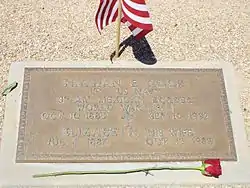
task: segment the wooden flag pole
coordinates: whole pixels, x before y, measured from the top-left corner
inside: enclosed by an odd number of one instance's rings
[[[117,25],[117,35],[116,46],[116,50],[115,57],[118,58],[119,54],[120,38],[120,27],[121,23],[122,9],[121,0],[118,0],[118,10]]]

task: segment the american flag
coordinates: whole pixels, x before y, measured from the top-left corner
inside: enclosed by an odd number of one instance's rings
[[[122,12],[121,22],[127,25],[130,30],[135,38],[138,40],[145,36],[146,35],[153,30],[153,27],[150,19],[150,15],[147,9],[146,5],[145,0],[121,0]],[[97,28],[99,32],[106,26],[117,20],[118,14],[118,6],[119,0],[100,0],[100,4],[98,10],[97,9],[95,20]]]

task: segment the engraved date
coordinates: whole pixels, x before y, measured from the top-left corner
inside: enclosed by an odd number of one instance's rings
[[[211,137],[199,136],[194,136],[192,140],[194,144],[205,145],[213,145],[215,143],[215,139]]]
[[[157,138],[153,138],[149,137],[147,138],[146,139],[145,144],[149,146],[156,146],[154,145],[160,146],[169,144],[168,143],[168,138],[167,137]]]
[[[50,146],[64,146],[65,144],[63,140],[57,137],[51,137],[47,140],[47,144]]]
[[[207,112],[190,112],[188,115],[188,119],[191,120],[199,121],[200,120],[208,120],[209,117]]]

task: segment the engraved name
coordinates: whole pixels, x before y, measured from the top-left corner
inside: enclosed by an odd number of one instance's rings
[[[69,77],[68,79],[64,79],[63,78],[62,83],[64,87],[73,88],[80,88],[78,87],[87,88],[113,88],[120,87],[121,85],[121,80],[119,79],[112,80],[103,78],[102,79],[98,79],[94,80],[93,79],[87,80],[71,79]]]

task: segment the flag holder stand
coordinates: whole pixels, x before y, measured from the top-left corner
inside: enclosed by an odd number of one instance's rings
[[[117,26],[116,30],[117,28],[116,34],[117,32],[116,41],[116,47],[115,58],[118,58],[119,57],[120,41],[120,31],[121,33],[120,29],[121,23],[122,9],[121,0],[118,0],[118,13],[117,22]]]

